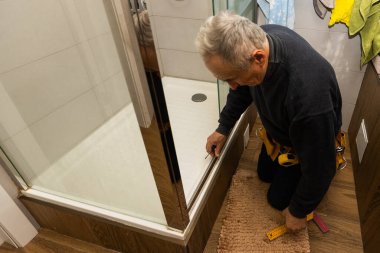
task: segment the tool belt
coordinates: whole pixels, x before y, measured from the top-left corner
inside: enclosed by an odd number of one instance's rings
[[[274,162],[277,157],[278,159],[278,163],[282,166],[286,167],[298,164],[299,162],[297,155],[292,147],[284,146],[278,143],[269,136],[264,128],[260,128],[256,130],[256,135],[261,138],[265,146],[267,153]],[[345,139],[345,134],[339,131],[337,136],[335,140],[336,146],[336,169],[340,170],[346,167],[347,163],[346,159],[344,157],[344,152],[346,144]]]

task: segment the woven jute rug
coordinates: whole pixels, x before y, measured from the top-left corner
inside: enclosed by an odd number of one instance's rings
[[[233,178],[227,201],[226,216],[223,223],[219,240],[217,253],[229,253],[268,252],[272,253],[281,252],[285,253],[304,252],[310,252],[309,236],[307,230],[302,231],[296,234],[286,234],[272,241],[266,238],[266,232],[272,229],[284,224],[285,220],[280,211],[273,209],[266,200],[266,194],[270,184],[260,181],[255,171],[241,169],[236,172]]]

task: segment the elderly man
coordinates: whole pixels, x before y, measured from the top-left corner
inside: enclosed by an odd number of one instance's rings
[[[256,106],[269,140],[283,148],[290,148],[300,163],[286,167],[279,164],[277,155],[271,158],[263,144],[258,162],[258,175],[261,180],[271,183],[267,196],[268,202],[275,208],[284,212],[287,229],[294,232],[303,229],[306,225],[306,215],[315,209],[327,191],[336,171],[336,160],[335,139],[341,126],[341,97],[335,74],[332,66],[300,36],[290,29],[277,25],[264,25],[260,27],[246,18],[227,12],[222,12],[216,16],[210,17],[201,27],[197,37],[196,44],[207,67],[217,79],[226,81],[230,87],[226,105],[220,114],[219,127],[207,138],[206,151],[213,156],[218,156],[232,127],[249,105],[253,102]]]

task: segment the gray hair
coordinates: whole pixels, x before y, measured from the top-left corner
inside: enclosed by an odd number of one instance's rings
[[[220,55],[223,59],[239,69],[247,69],[251,60],[250,55],[254,49],[263,49],[266,42],[266,34],[261,27],[246,18],[227,11],[222,11],[218,15],[209,17],[201,27],[195,42],[198,49],[202,57],[205,59],[213,55]]]
[[[138,39],[140,45],[145,46],[153,46],[154,44],[151,26],[149,17],[147,9],[142,11],[137,13],[133,15],[134,24]]]

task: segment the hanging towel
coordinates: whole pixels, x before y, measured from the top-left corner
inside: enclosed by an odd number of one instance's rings
[[[325,6],[330,9],[333,9],[335,6],[335,0],[320,0],[321,3]]]
[[[365,25],[360,32],[362,48],[362,52],[361,63],[363,65],[367,63],[377,55],[380,53],[380,4],[377,4],[377,10],[372,13],[371,11],[368,17]]]
[[[360,32],[362,49],[361,64],[363,65],[369,62],[373,58],[380,53],[380,0],[355,0],[350,20],[349,33],[350,35],[354,35]]]
[[[355,0],[352,11],[351,16],[351,21],[349,29],[349,35],[353,35],[360,31],[364,26],[366,22],[370,12],[375,3],[379,2],[379,0]]]
[[[350,18],[352,11],[354,3],[354,0],[336,0],[334,9],[332,9],[332,12],[329,24],[329,26],[333,26],[336,23],[340,22],[344,23],[348,26],[349,26]]]
[[[263,13],[267,19],[269,19],[270,5],[270,4],[269,0],[257,0],[257,3],[260,7]]]
[[[291,29],[295,28],[294,27],[294,18],[295,20],[294,11],[294,0],[271,0],[270,5],[270,13],[269,24],[277,24],[281,25],[286,26]]]
[[[281,25],[286,26],[291,29],[295,28],[294,27],[294,22],[295,18],[294,13],[294,0],[257,0],[257,2],[262,10],[264,14],[267,18],[269,24],[277,24]]]
[[[324,19],[325,16],[327,12],[327,8],[324,6],[320,0],[313,0],[313,6],[316,13],[320,18]]]

